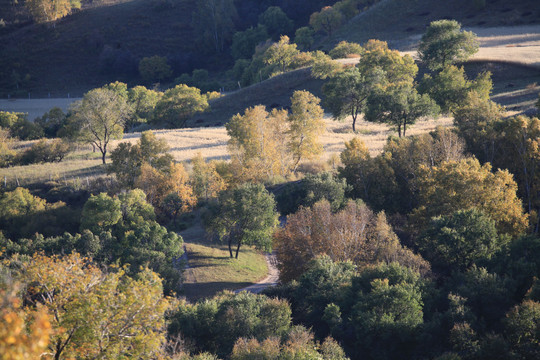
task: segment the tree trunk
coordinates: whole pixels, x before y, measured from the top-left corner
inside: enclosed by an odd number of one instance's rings
[[[354,115],[352,117],[353,121],[352,126],[353,132],[356,132],[355,126],[357,118],[357,115],[352,114]]]
[[[235,258],[238,259],[239,250],[241,246],[241,241],[238,241],[237,249],[236,250],[236,254]]]
[[[230,254],[230,258],[233,258],[232,245],[232,239],[229,235],[228,246],[228,247]]]
[[[105,164],[106,164],[106,153],[104,150],[102,153],[102,163]]]

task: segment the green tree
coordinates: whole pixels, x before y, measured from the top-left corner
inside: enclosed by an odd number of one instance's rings
[[[327,35],[331,35],[342,23],[343,19],[342,13],[333,7],[327,6],[322,8],[320,12],[315,12],[311,15],[309,23],[315,31],[324,31]]]
[[[230,41],[235,29],[235,22],[238,15],[233,0],[202,0],[197,2],[197,7],[193,13],[193,24],[195,32],[200,43],[210,49],[217,53],[223,52],[227,43]]]
[[[122,138],[126,120],[131,116],[132,111],[125,99],[112,90],[104,89],[94,89],[85,94],[82,100],[76,103],[71,110],[72,114],[70,121],[75,130],[75,139],[82,142],[91,144],[97,147],[100,151],[102,155],[102,161],[105,165],[109,142],[112,140]]]
[[[194,195],[201,201],[208,201],[209,199],[217,197],[220,191],[224,190],[226,185],[224,180],[216,170],[216,164],[213,162],[206,162],[199,152],[192,160],[192,164],[193,168],[192,175],[190,180],[193,188]]]
[[[183,127],[188,119],[195,114],[199,112],[203,112],[208,109],[209,105],[206,97],[202,95],[199,89],[182,84],[166,91],[156,105],[154,111],[154,121],[164,123],[177,128]]]
[[[465,140],[467,150],[478,158],[482,162],[488,162],[493,163],[495,159],[498,136],[495,127],[498,122],[503,118],[504,111],[504,107],[488,99],[484,98],[479,94],[473,91],[469,93],[463,103],[454,112],[454,124],[458,130],[458,134]]]
[[[295,58],[295,56],[299,54],[296,43],[290,44],[289,41],[290,41],[289,37],[284,35],[285,36],[281,36],[279,42],[273,44],[268,48],[264,54],[263,59],[264,63],[277,69],[276,73],[283,73],[290,70],[292,64]]]
[[[146,57],[140,60],[138,69],[140,74],[144,81],[148,83],[155,82],[159,82],[169,78],[172,74],[171,68],[167,63],[166,57],[162,57],[157,55],[150,57]]]
[[[336,119],[343,119],[348,116],[352,116],[352,125],[353,131],[356,131],[356,123],[358,116],[365,110],[366,102],[374,83],[381,73],[372,73],[373,76],[364,76],[355,68],[350,68],[338,73],[329,80],[323,87],[323,92],[325,96],[324,101],[325,108],[329,110]]]
[[[366,103],[365,120],[372,122],[378,122],[387,124],[394,127],[397,130],[399,137],[406,135],[407,125],[411,125],[415,123],[417,119],[424,117],[437,115],[440,109],[433,100],[427,95],[420,95],[411,83],[399,83],[385,88],[379,87],[372,91],[368,97]]]
[[[301,160],[314,158],[320,155],[323,150],[322,144],[318,142],[318,137],[325,131],[325,125],[323,119],[324,111],[319,105],[320,99],[307,91],[295,91],[291,99],[291,113],[288,118],[289,126],[288,134],[289,136],[289,148],[294,160],[293,171],[296,171]]]
[[[495,226],[495,222],[483,213],[475,209],[454,212],[450,215],[433,218],[427,229],[418,240],[419,248],[426,259],[431,262],[436,269],[448,273],[453,270],[464,270],[479,261],[487,261],[497,252],[501,249],[505,242],[505,238],[498,235]]]
[[[373,358],[384,359],[407,358],[414,348],[416,334],[423,322],[423,282],[417,273],[410,269],[394,264],[364,270],[357,278],[353,279],[353,285],[351,290],[354,302],[351,320],[355,335],[355,352],[362,353],[366,352]]]
[[[453,65],[447,65],[439,72],[433,75],[425,74],[419,88],[421,93],[427,93],[441,108],[442,112],[447,113],[452,112],[462,106],[466,99],[469,92],[473,91],[486,101],[489,100],[489,96],[492,88],[491,75],[489,72],[479,74],[475,80],[468,80],[463,67],[459,68]]]
[[[262,185],[256,184],[245,184],[235,189],[222,192],[219,197],[216,205],[212,207],[207,216],[206,226],[207,230],[216,234],[220,240],[227,242],[231,259],[233,255],[232,245],[236,243],[236,253],[234,257],[237,259],[241,245],[254,245],[258,248],[266,251],[270,251],[272,246],[272,234],[278,222],[278,215],[276,211],[274,198]]]
[[[43,128],[45,134],[48,138],[52,138],[57,137],[57,133],[62,127],[66,125],[67,117],[62,110],[58,107],[54,107],[47,112],[41,117],[36,118],[34,122]]]
[[[257,46],[261,43],[265,42],[269,38],[268,33],[265,27],[259,24],[257,27],[250,27],[244,31],[235,33],[232,39],[231,52],[232,56],[236,59],[250,59],[253,55]]]
[[[269,6],[259,17],[259,24],[265,26],[267,30],[269,35],[276,41],[283,35],[289,34],[293,29],[293,21],[287,17],[287,16],[280,7],[276,6]]]
[[[433,22],[429,25],[421,39],[418,51],[419,57],[430,69],[435,70],[443,68],[448,65],[467,60],[471,56],[478,51],[478,42],[474,33],[461,30],[461,26],[456,20],[439,20]]]
[[[25,0],[25,6],[29,11],[35,21],[40,23],[45,22],[53,22],[71,13],[73,9],[81,9],[81,0]]]
[[[346,58],[351,56],[360,57],[364,51],[360,44],[345,41],[341,41],[328,53],[332,59],[337,59]]]
[[[138,124],[149,122],[152,118],[154,108],[161,97],[162,93],[147,88],[143,86],[136,86],[128,90],[128,102],[131,106],[133,110],[133,115],[126,125],[132,127]]]
[[[309,27],[305,26],[306,27],[301,27],[296,30],[295,34],[294,43],[298,45],[299,49],[303,51],[307,51],[310,50],[314,42],[313,35],[314,35],[314,31]]]
[[[526,300],[521,304],[514,307],[507,315],[504,323],[506,332],[512,347],[521,359],[534,359],[540,357],[540,349],[539,345],[540,341],[540,303],[534,301]]]
[[[100,193],[99,195],[91,196],[84,205],[81,217],[81,230],[87,229],[97,234],[103,231],[110,230],[112,226],[116,225],[122,217],[121,204],[120,200],[110,197],[105,193]]]
[[[179,334],[193,343],[197,351],[210,351],[224,357],[228,356],[233,349],[234,343],[240,338],[252,338],[262,341],[267,338],[276,336],[278,337],[286,335],[291,326],[291,309],[285,300],[244,292],[237,294],[230,292],[224,292],[214,297],[197,303],[181,302],[176,311],[172,314],[169,332],[173,336]]]

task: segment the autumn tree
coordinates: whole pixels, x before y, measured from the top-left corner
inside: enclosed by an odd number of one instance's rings
[[[167,63],[167,58],[155,55],[151,57],[146,57],[141,59],[138,67],[140,76],[142,77],[144,81],[148,83],[155,82],[159,82],[170,77],[172,74],[171,68]]]
[[[14,160],[16,153],[13,149],[15,142],[11,136],[9,130],[0,127],[0,167],[8,167]]]
[[[81,8],[81,0],[25,0],[25,5],[36,22],[42,23],[45,22],[53,22],[65,16],[70,14],[72,10]]]
[[[276,211],[274,197],[261,184],[245,184],[235,189],[224,191],[220,194],[217,203],[212,206],[206,216],[206,230],[214,234],[222,241],[227,242],[231,259],[233,255],[232,245],[236,244],[236,252],[234,256],[237,259],[241,245],[253,245],[266,251],[270,251],[272,247],[272,234],[278,222],[278,215]]]
[[[419,205],[411,214],[418,228],[424,228],[432,216],[449,215],[458,210],[466,210],[474,208],[482,211],[495,221],[498,233],[516,236],[526,231],[528,223],[528,216],[523,213],[522,203],[516,194],[517,186],[511,174],[505,170],[499,170],[495,173],[491,172],[491,167],[489,163],[482,165],[474,157],[457,161],[449,161],[430,168],[421,164],[417,180],[418,197]]]
[[[207,98],[203,95],[201,93],[199,89],[182,84],[180,84],[173,88],[166,91],[156,105],[154,111],[154,116],[153,121],[160,123],[167,124],[170,126],[178,128],[183,127],[188,119],[196,113],[205,111],[209,107]]]
[[[237,16],[236,8],[233,0],[203,0],[197,2],[197,7],[192,14],[195,33],[198,34],[198,42],[205,45],[216,53],[220,53],[224,51],[227,43],[230,41],[235,29],[235,23]]]
[[[324,111],[319,105],[320,99],[316,97],[307,91],[295,91],[291,99],[291,113],[288,118],[289,126],[288,134],[289,136],[289,150],[294,160],[293,171],[296,171],[301,160],[317,157],[323,150],[322,144],[318,143],[318,137],[325,131],[325,125],[323,119]]]
[[[442,68],[448,65],[467,60],[471,56],[478,51],[478,44],[476,34],[466,31],[461,30],[461,26],[456,20],[439,20],[431,22],[421,39],[418,51],[419,57],[430,69],[435,70]]]
[[[218,196],[219,192],[225,189],[226,183],[216,170],[216,164],[213,162],[206,162],[199,152],[192,160],[192,175],[190,181],[192,185],[194,194],[200,201],[207,201]]]
[[[16,277],[28,287],[23,296],[31,308],[45,307],[51,315],[50,320],[53,331],[48,348],[51,358],[60,359],[77,357],[92,358],[116,358],[120,356],[127,356],[145,359],[151,359],[160,354],[161,347],[165,340],[165,323],[164,314],[170,305],[170,300],[163,298],[160,278],[156,274],[148,270],[143,270],[138,278],[129,278],[122,269],[106,273],[90,262],[75,253],[65,257],[48,257],[36,254],[24,265]]]
[[[193,194],[193,190],[189,182],[189,175],[181,163],[176,164],[172,163],[160,170],[153,167],[149,163],[144,163],[141,167],[141,172],[139,176],[135,181],[134,186],[141,189],[146,193],[147,199],[156,209],[159,215],[173,216],[166,211],[163,203],[167,195],[172,193],[177,194],[182,203],[180,204],[181,212],[185,212],[192,208],[196,203],[196,198]]]
[[[42,306],[32,309],[24,308],[23,303],[18,294],[21,289],[20,284],[9,281],[2,283],[2,289],[0,289],[0,351],[3,360],[17,360],[36,359],[46,352],[47,347],[49,343],[49,338],[52,332],[50,318],[46,308]]]
[[[82,100],[76,103],[71,110],[72,112],[71,123],[75,131],[75,139],[82,142],[91,144],[99,149],[102,155],[102,163],[106,164],[106,157],[110,141],[122,138],[126,120],[131,116],[132,111],[126,100],[115,92],[107,89],[94,89],[85,94]]]
[[[269,179],[279,176],[283,176],[289,173],[291,160],[287,148],[287,142],[283,141],[283,135],[287,130],[287,110],[273,110],[269,113],[262,104],[245,110],[244,115],[236,114],[225,126],[230,139],[229,145],[232,167],[236,169],[237,177],[241,179]]]
[[[286,226],[276,232],[274,239],[280,272],[280,280],[287,282],[298,278],[306,268],[308,262],[318,255],[327,254],[334,261],[351,261],[361,267],[381,262],[388,263],[396,261],[419,270],[426,271],[430,266],[420,257],[401,245],[397,237],[388,224],[384,213],[375,214],[367,206],[353,202],[348,203],[343,210],[333,213],[328,201],[322,201],[309,208],[301,208],[294,214],[288,216]]]

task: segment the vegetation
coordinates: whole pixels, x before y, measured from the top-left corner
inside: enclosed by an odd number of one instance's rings
[[[0,347],[4,358],[106,359],[392,359],[537,359],[540,304],[540,209],[538,175],[540,120],[524,115],[510,116],[490,98],[491,89],[503,86],[487,72],[466,76],[464,67],[455,66],[476,48],[474,34],[462,32],[457,21],[432,22],[422,40],[420,54],[429,72],[420,81],[415,61],[375,39],[362,45],[342,41],[328,54],[308,49],[341,40],[339,27],[376,2],[367,0],[289,2],[278,0],[251,1],[207,0],[198,2],[155,1],[145,5],[164,16],[182,8],[198,30],[192,36],[199,48],[190,53],[166,52],[173,48],[156,46],[134,57],[128,44],[109,45],[103,57],[104,70],[125,66],[126,82],[116,81],[90,91],[67,113],[55,108],[31,122],[26,114],[0,112],[0,166],[11,166],[35,162],[94,159],[99,177],[71,183],[52,178],[27,188],[8,186],[6,177],[0,193]],[[192,142],[170,149],[166,130],[129,135],[130,141],[119,142],[125,132],[163,126],[182,127],[190,121],[203,125],[208,114],[239,108],[232,102],[243,96],[251,106],[233,116],[224,129],[207,129],[205,133],[216,148],[228,146],[230,159]],[[353,132],[361,120],[358,138],[344,128],[330,125],[340,136],[326,134],[320,102],[338,119],[352,117]],[[435,117],[440,109],[452,117],[429,133],[414,133],[409,127],[422,117]],[[261,86],[279,92],[286,87],[287,97],[271,97],[270,110],[254,101]],[[234,80],[234,87],[259,81],[258,86],[221,96],[222,83]],[[24,86],[17,63],[1,69],[17,87]],[[340,148],[337,139],[348,139],[340,155],[324,159],[323,135],[330,152]],[[82,40],[93,44],[96,54],[110,38],[90,35]],[[257,294],[240,290],[268,274]],[[376,129],[382,150],[379,154],[369,141],[371,129]],[[181,39],[190,23],[182,17],[174,27]],[[101,151],[90,155],[90,147],[65,155],[83,142]],[[232,55],[237,62],[226,75],[211,62],[232,66]],[[140,80],[161,83],[152,90],[135,85]],[[300,84],[316,93],[322,88],[323,101],[306,90],[294,91]],[[284,77],[292,82],[268,78],[298,68]],[[59,38],[64,34],[42,25]],[[132,68],[140,63],[140,79]],[[338,56],[358,60],[333,61]],[[379,3],[381,10],[395,2]],[[76,17],[57,25],[78,21]]]

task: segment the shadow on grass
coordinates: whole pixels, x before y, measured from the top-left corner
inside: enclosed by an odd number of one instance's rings
[[[100,164],[99,165],[95,165],[90,167],[69,171],[65,173],[65,176],[70,178],[73,177],[90,177],[107,174],[106,173],[106,165]]]
[[[196,301],[203,298],[211,297],[221,291],[225,290],[229,290],[233,291],[239,289],[244,288],[253,284],[249,282],[207,282],[205,283],[191,283],[183,285],[183,290],[181,294],[185,296],[188,300],[192,301]]]

